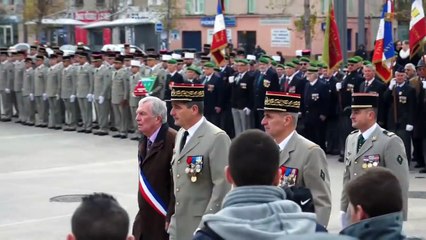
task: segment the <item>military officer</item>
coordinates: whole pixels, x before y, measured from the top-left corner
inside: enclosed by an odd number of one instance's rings
[[[354,93],[352,96],[352,111],[351,116],[352,126],[357,129],[347,137],[345,147],[345,169],[343,179],[344,186],[350,181],[360,176],[369,168],[380,166],[387,168],[398,178],[403,194],[404,218],[407,219],[407,209],[409,182],[409,178],[408,163],[403,142],[400,137],[393,133],[383,129],[377,123],[378,93]],[[342,225],[346,227],[349,217],[348,215],[348,200],[346,192],[343,190],[341,200],[341,215]]]
[[[299,186],[309,188],[314,198],[307,201],[313,201],[318,222],[323,226],[327,226],[331,211],[331,201],[330,178],[325,153],[318,145],[308,140],[297,133],[296,129],[298,118],[298,113],[300,110],[301,99],[300,95],[278,92],[267,92],[264,107],[265,114],[262,120],[262,124],[265,128],[266,133],[270,135],[280,147],[280,166],[282,173],[281,185],[289,187],[294,186]]]
[[[288,93],[294,93],[303,95],[305,86],[307,81],[305,79],[299,78],[297,73],[296,72],[296,66],[294,63],[290,62],[284,65],[285,69],[285,73],[283,81],[281,85],[281,91]]]
[[[35,64],[34,81],[34,94],[37,114],[36,123],[35,127],[47,127],[48,115],[48,107],[46,89],[47,72],[47,68],[44,63],[45,63],[45,57],[42,55],[37,55]]]
[[[97,108],[99,129],[93,133],[96,135],[101,136],[108,135],[109,129],[109,118],[111,106],[110,102],[111,100],[111,87],[112,73],[110,69],[102,62],[102,55],[93,55],[93,59],[92,63],[94,67],[94,98],[95,108]]]
[[[30,126],[34,126],[35,122],[35,116],[34,93],[34,75],[33,62],[33,58],[29,57],[24,60],[25,61],[25,65],[24,76],[22,86],[23,109],[23,118],[22,120],[24,125]]]
[[[228,162],[228,152],[230,145],[230,139],[225,132],[208,121],[203,116],[203,108],[204,86],[200,84],[175,84],[172,88],[171,98],[172,104],[172,109],[171,114],[175,120],[175,124],[181,127],[176,137],[173,159],[172,160],[172,170],[174,185],[175,206],[168,230],[170,234],[170,239],[192,239],[193,234],[197,227],[202,227],[201,219],[203,215],[210,213],[215,213],[220,209],[223,198],[230,189],[230,185],[226,182],[224,174],[224,168]]]
[[[66,126],[62,129],[65,131],[75,131],[77,126],[77,114],[76,110],[77,106],[76,98],[77,78],[77,70],[78,66],[74,66],[71,62],[71,56],[63,56],[63,69],[61,73],[60,94],[62,100],[63,100],[65,108],[65,120]]]
[[[92,133],[92,124],[93,118],[92,107],[92,103],[94,99],[93,96],[94,83],[93,74],[93,70],[92,66],[88,62],[88,53],[81,51],[82,52],[77,52],[79,65],[76,70],[77,72],[76,95],[78,103],[80,109],[83,122],[82,128],[77,131],[83,133]]]
[[[0,77],[0,90],[2,101],[3,108],[4,112],[4,117],[0,120],[4,122],[11,121],[13,113],[13,90],[14,66],[12,61],[12,57],[9,57],[8,54],[7,49],[3,49],[1,53],[2,59],[2,71]]]
[[[129,102],[129,74],[127,70],[123,66],[123,56],[117,56],[114,63],[115,69],[112,73],[111,98],[112,108],[115,122],[115,126],[120,132],[112,136],[115,138],[120,138],[124,139],[127,138],[129,128],[130,116]]]
[[[229,81],[229,77],[233,76],[236,71],[236,66],[234,61],[235,55],[234,53],[231,53],[229,57],[227,56],[225,57],[226,61],[222,61],[219,65],[220,67],[217,73],[218,77],[219,76],[223,83],[224,87],[222,103],[221,117],[220,122],[220,128],[223,129],[232,139],[235,135],[235,131],[233,122],[231,101],[232,95],[232,87]]]
[[[26,51],[18,51],[17,54],[17,58],[15,62],[14,63],[14,85],[16,104],[18,112],[18,119],[17,123],[24,123],[24,112],[22,92],[23,82],[25,67],[25,59]]]
[[[424,89],[426,89],[426,60],[424,56],[418,61],[418,62],[416,66],[417,73],[419,78],[419,80],[422,84]],[[419,97],[417,101],[417,102],[424,107],[420,108],[416,108],[419,113],[420,111],[419,115],[422,116],[419,120],[418,118],[417,121],[420,121],[419,125],[424,125],[424,121],[426,113],[426,98],[424,95],[423,97]],[[419,144],[424,144],[425,138],[424,140],[425,135],[425,131],[424,133],[425,128],[423,127],[422,129],[418,129],[421,131],[419,135],[416,135],[424,142]],[[425,164],[424,160],[424,156],[423,158],[417,158],[418,155],[413,155],[416,159],[416,161],[420,162],[420,166],[422,165],[421,163]],[[421,173],[426,173],[426,168],[422,167],[424,168],[419,171]]]
[[[233,120],[235,132],[236,136],[240,134],[244,131],[250,128],[252,120],[251,120],[253,108],[253,102],[252,93],[253,89],[254,79],[253,75],[248,72],[249,61],[245,59],[238,60],[237,58],[236,62],[237,68],[237,73],[233,76],[228,78],[231,85],[231,101]]]
[[[416,109],[416,94],[415,89],[410,86],[407,80],[407,76],[402,66],[395,69],[395,79],[391,80],[390,84],[384,95],[385,109],[388,109],[387,118],[387,127],[386,129],[394,132],[402,139],[404,143],[408,161],[411,162],[411,135],[414,128],[414,120]]]
[[[150,77],[155,79],[151,92],[148,93],[147,96],[153,96],[157,97],[161,99],[164,99],[165,86],[167,74],[166,70],[162,68],[162,62],[158,62],[157,60],[158,56],[157,54],[152,54],[147,56],[146,61],[147,65],[145,71],[145,73],[143,77]]]
[[[215,64],[211,62],[208,62],[203,65],[204,76],[201,80],[205,87],[204,100],[204,115],[208,121],[219,127],[221,115],[223,106],[224,83],[219,76],[215,74],[214,70]]]
[[[259,60],[259,69],[254,73],[255,79],[254,88],[254,127],[259,129],[263,129],[261,123],[263,116],[263,111],[257,109],[262,109],[265,101],[265,97],[266,91],[279,91],[280,89],[279,83],[278,76],[275,70],[271,66],[271,60],[266,57],[261,57]]]
[[[168,61],[167,71],[168,71],[165,87],[165,96],[164,100],[166,101],[167,111],[168,116],[167,119],[168,125],[172,128],[178,131],[179,127],[174,124],[174,120],[172,116],[170,115],[171,107],[172,109],[170,98],[171,100],[171,96],[172,86],[175,84],[180,84],[184,83],[184,81],[183,77],[177,70],[177,60],[173,59],[172,59]]]
[[[200,84],[202,83],[200,79],[199,78],[202,73],[200,69],[198,67],[194,66],[191,66],[187,68],[185,72],[186,79],[185,82],[188,83]]]
[[[60,96],[60,78],[61,72],[58,61],[58,58],[56,54],[50,54],[50,66],[47,71],[46,88],[46,92],[48,99],[49,111],[49,115],[48,128],[57,130],[62,129],[60,119],[60,106],[59,102]]]
[[[134,90],[137,85],[141,80],[141,76],[140,72],[141,62],[137,60],[131,60],[131,74],[132,74],[129,78],[129,103],[131,115],[131,119],[132,129],[134,129],[135,133],[133,137],[131,137],[131,140],[139,140],[141,136],[139,131],[138,130],[138,126],[136,120],[136,110],[137,112],[139,101],[143,98],[134,95]]]

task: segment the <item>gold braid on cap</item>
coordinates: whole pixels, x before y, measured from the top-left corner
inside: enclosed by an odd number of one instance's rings
[[[300,101],[289,100],[285,99],[281,99],[271,98],[265,97],[265,106],[270,106],[287,107],[296,108],[300,108]]]
[[[186,90],[177,90],[173,89],[171,92],[171,96],[174,97],[190,97],[188,98],[197,97],[204,97],[204,90],[199,90],[193,91],[195,90],[190,91]]]

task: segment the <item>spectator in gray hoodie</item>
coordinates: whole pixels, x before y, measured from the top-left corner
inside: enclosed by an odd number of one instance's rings
[[[324,233],[315,233],[317,223],[315,214],[302,212],[298,204],[286,199],[285,191],[277,186],[281,178],[281,173],[279,169],[279,148],[272,138],[260,130],[247,130],[232,141],[229,153],[229,165],[225,169],[226,179],[235,187],[225,197],[222,204],[223,209],[215,214],[208,214],[203,216],[202,220],[204,227],[196,232],[194,240],[206,240],[221,239],[244,240],[257,239],[268,240],[295,239],[299,240],[308,239],[353,239],[340,236],[334,236]]]

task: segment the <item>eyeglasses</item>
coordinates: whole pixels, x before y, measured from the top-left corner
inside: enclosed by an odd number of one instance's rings
[[[298,65],[302,65],[305,66],[309,64],[307,63],[301,63]]]

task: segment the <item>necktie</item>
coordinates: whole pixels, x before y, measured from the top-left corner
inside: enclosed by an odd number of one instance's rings
[[[188,131],[185,131],[181,140],[180,145],[180,152],[182,152],[182,150],[184,147],[186,143],[187,138],[189,134]]]
[[[358,153],[362,146],[365,142],[365,140],[362,134],[360,134],[358,138],[357,147],[357,153]]]
[[[147,149],[148,151],[147,152],[151,150],[152,142],[149,138],[147,144]]]
[[[258,87],[260,87],[263,81],[264,77],[264,74],[265,73],[261,72],[258,79],[257,86]]]
[[[285,79],[284,88],[284,92],[288,92],[289,83],[289,79],[287,76]]]

